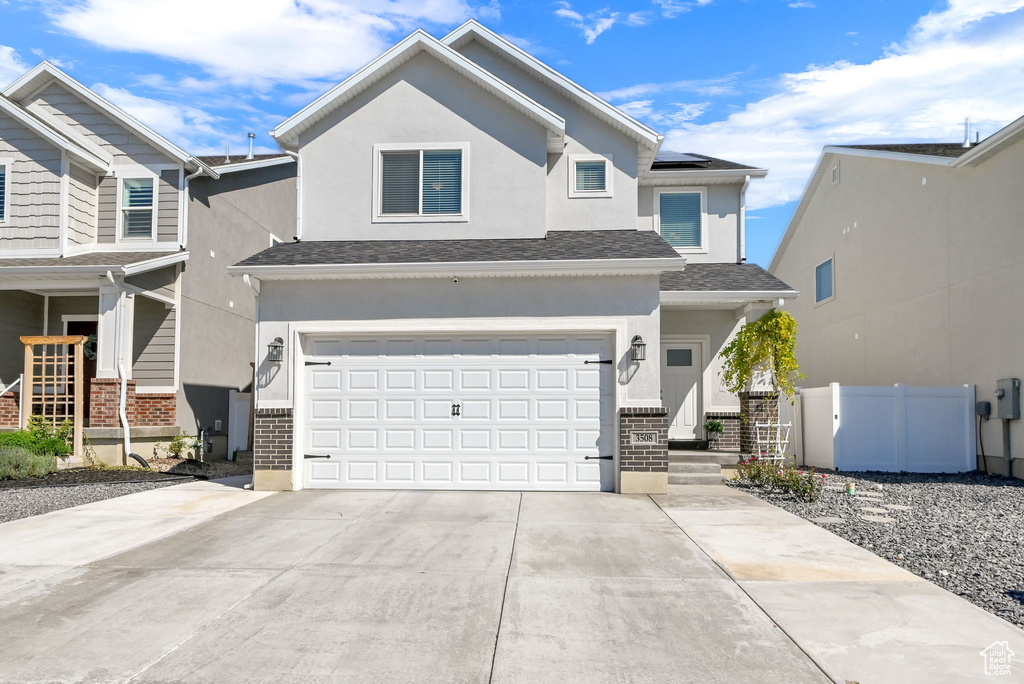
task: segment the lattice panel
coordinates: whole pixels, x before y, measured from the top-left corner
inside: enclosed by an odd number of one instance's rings
[[[24,370],[26,427],[29,416],[44,416],[57,424],[70,419],[75,427],[75,450],[77,454],[81,444],[81,437],[83,402],[83,345],[87,338],[83,336],[44,336],[40,337],[22,337],[21,341],[25,344],[25,363]]]

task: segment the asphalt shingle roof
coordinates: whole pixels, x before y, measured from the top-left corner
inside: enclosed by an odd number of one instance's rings
[[[758,168],[695,153],[684,153],[664,152],[657,155],[652,164],[652,170],[667,170],[671,169],[690,170],[737,170]],[[685,158],[687,157],[701,160],[696,162]]]
[[[0,269],[11,267],[43,267],[58,266],[119,267],[170,255],[176,253],[167,251],[153,252],[106,252],[94,251],[66,257],[36,257],[0,258]]]
[[[877,144],[855,145],[836,145],[836,147],[901,153],[956,158],[965,153],[970,148],[964,148],[962,143],[907,143],[905,144]]]
[[[727,291],[789,291],[794,289],[756,264],[716,263],[688,263],[683,271],[662,273],[660,289],[664,291],[697,291],[704,292]]]
[[[543,238],[498,239],[337,241],[310,241],[280,244],[258,253],[240,262],[239,266],[418,263],[616,259],[679,258],[674,249],[656,232],[631,230],[592,230],[588,231],[553,231]]]

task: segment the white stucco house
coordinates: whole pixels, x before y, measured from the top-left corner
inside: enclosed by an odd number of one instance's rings
[[[1005,456],[1020,452],[1024,429],[1018,418],[1007,422],[1010,451],[1006,450],[996,404],[997,380],[1024,377],[1024,319],[1017,315],[1024,278],[1024,233],[1021,229],[1024,197],[1019,189],[1024,172],[1024,121],[1022,117],[975,145],[962,142],[826,146],[769,268],[772,273],[803,291],[803,297],[785,304],[800,324],[796,351],[809,388],[836,382],[846,385],[976,386],[977,399],[992,402],[992,420],[980,422],[980,445],[987,456],[978,465],[1001,475],[1009,472]],[[1014,460],[1014,474],[1024,475],[1019,454]]]
[[[744,258],[744,192],[765,170],[697,154],[663,154],[657,133],[472,20],[440,40],[418,30],[271,132],[284,150],[298,158],[299,187],[294,236],[231,267],[257,294],[255,484],[258,489],[361,488],[666,491],[668,441],[699,441],[706,416],[721,416],[730,426],[725,439],[737,439],[739,403],[719,385],[717,353],[742,324],[797,292]]]

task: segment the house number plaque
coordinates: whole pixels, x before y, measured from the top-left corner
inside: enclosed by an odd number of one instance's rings
[[[638,445],[656,444],[658,441],[658,433],[654,431],[633,431],[630,433],[631,439],[631,444]]]

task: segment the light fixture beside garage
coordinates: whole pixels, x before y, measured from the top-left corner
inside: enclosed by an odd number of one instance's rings
[[[644,361],[646,358],[646,344],[640,335],[635,335],[631,342],[632,361]]]
[[[283,351],[284,345],[282,337],[276,337],[273,341],[268,344],[268,353],[267,360],[271,362],[283,362]]]

